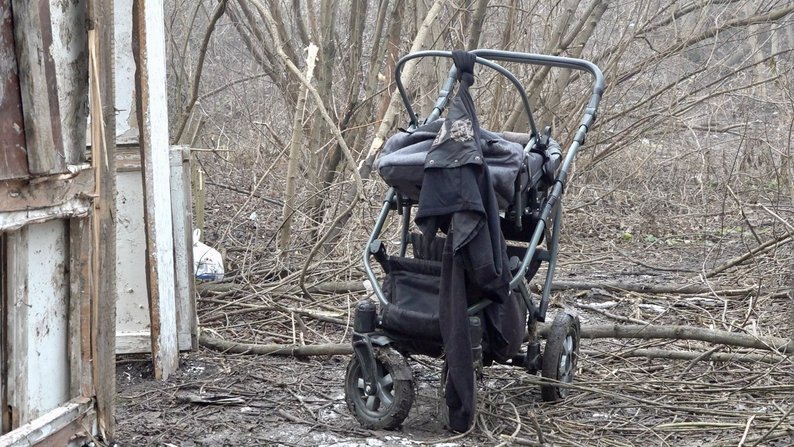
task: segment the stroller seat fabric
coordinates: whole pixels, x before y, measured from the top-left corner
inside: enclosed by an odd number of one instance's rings
[[[537,152],[524,151],[525,146],[530,142],[529,134],[514,133],[510,132],[497,133],[480,128],[482,154],[489,169],[499,208],[504,211],[513,200],[516,186],[515,181],[523,161],[529,174],[525,179],[526,183],[520,186],[522,191],[539,184],[547,178],[546,172],[555,173],[560,164],[561,158],[560,144],[551,139],[544,155]],[[387,184],[394,187],[407,198],[417,201],[423,180],[425,163],[432,144],[445,121],[443,118],[421,126],[412,132],[402,132],[389,137],[377,162],[378,172]]]
[[[440,119],[422,126],[413,131],[395,134],[388,139],[378,160],[378,171],[386,183],[396,188],[400,193],[413,200],[418,200],[423,179],[425,162],[432,144],[445,120]],[[513,199],[516,178],[523,160],[523,148],[520,144],[509,141],[496,134],[481,129],[482,150],[491,174],[500,207],[506,207]]]

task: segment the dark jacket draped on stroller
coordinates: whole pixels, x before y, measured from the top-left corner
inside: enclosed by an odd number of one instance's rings
[[[473,70],[476,56],[463,52],[453,52],[453,58],[460,77],[460,90],[453,102],[448,116],[441,127],[425,161],[425,171],[415,220],[424,236],[425,244],[431,244],[439,228],[447,235],[443,250],[439,299],[439,323],[447,364],[447,384],[446,403],[449,408],[449,425],[453,430],[464,431],[469,427],[474,409],[474,358],[467,307],[485,298],[495,302],[489,308],[484,322],[489,346],[502,351],[517,351],[522,340],[507,340],[498,324],[502,323],[497,310],[500,305],[510,305],[510,274],[505,240],[500,229],[498,204],[481,146],[479,124],[469,90],[474,81]],[[513,321],[523,327],[523,321]],[[522,331],[513,329],[507,331],[517,333]]]

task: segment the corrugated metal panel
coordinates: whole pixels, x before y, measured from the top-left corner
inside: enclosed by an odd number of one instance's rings
[[[27,154],[25,147],[25,138],[17,64],[12,14],[10,0],[0,0],[0,115],[2,119],[0,123],[0,180],[20,178],[26,178],[28,174]]]

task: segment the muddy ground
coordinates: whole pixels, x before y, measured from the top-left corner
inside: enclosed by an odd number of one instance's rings
[[[402,428],[391,432],[362,429],[345,406],[343,379],[348,356],[340,355],[301,358],[224,353],[202,348],[182,355],[180,370],[164,382],[154,380],[148,357],[119,357],[117,371],[118,396],[116,413],[119,445],[210,446],[399,446],[422,445],[473,446],[486,445],[659,446],[794,446],[794,362],[792,358],[763,351],[690,341],[583,338],[574,389],[567,400],[553,405],[541,401],[537,378],[514,366],[487,367],[479,384],[477,424],[469,434],[454,434],[445,430],[438,416],[440,360],[423,357],[410,359],[416,386],[416,400]],[[745,252],[746,238],[735,233],[711,243],[709,237],[621,238],[606,241],[585,237],[564,239],[557,280],[585,284],[578,288],[555,291],[550,314],[566,309],[578,313],[584,327],[602,324],[686,325],[763,336],[790,336],[792,332],[791,243],[704,280],[708,269],[703,260],[719,247],[721,261],[734,259]],[[236,292],[204,292],[198,301],[203,333],[228,340],[262,343],[349,343],[349,329],[342,325],[263,307],[276,303],[335,315],[346,322],[348,309],[362,293],[315,295],[315,302],[303,303],[298,295],[286,293],[277,298],[262,292],[261,285],[241,285]],[[600,286],[616,282],[649,285],[707,285],[710,291],[699,293],[639,293]],[[698,359],[647,358],[644,353],[652,351],[705,353]],[[738,354],[733,361],[710,361],[708,354]],[[248,312],[233,312],[239,308],[218,303],[248,303]]]

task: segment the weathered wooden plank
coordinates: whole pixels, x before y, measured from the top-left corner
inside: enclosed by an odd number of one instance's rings
[[[139,354],[144,352],[148,352],[151,348],[151,333],[148,331],[141,331],[137,332],[118,332],[116,339],[116,354]],[[181,350],[190,350],[193,341],[190,333],[180,333],[178,336],[178,342]]]
[[[7,321],[6,310],[9,304],[9,293],[11,289],[11,284],[4,280],[0,282],[0,321],[3,325]],[[6,233],[0,232],[0,276],[4,277],[10,277],[10,269],[7,260],[7,238]],[[8,333],[4,326],[0,333],[0,370],[5,371],[7,362],[6,355],[6,347],[8,344]],[[8,432],[11,428],[10,412],[3,410],[0,414],[0,434]],[[6,375],[0,381],[0,408],[8,408]]]
[[[49,0],[11,0],[14,20],[14,31],[17,54],[18,68],[29,170],[31,174],[49,174],[65,172],[67,163],[65,158],[61,130],[61,119],[53,50],[52,26]]]
[[[80,397],[72,400],[21,426],[15,430],[0,437],[0,445],[7,447],[27,447],[35,445],[66,445],[64,441],[68,441],[72,436],[83,425],[82,421],[92,414],[93,408],[93,402],[91,398]]]
[[[27,357],[28,341],[27,334],[18,329],[26,327],[28,322],[27,289],[28,265],[28,252],[27,239],[20,230],[12,233],[6,233],[6,251],[7,257],[6,271],[7,275],[6,284],[7,290],[6,309],[6,347],[7,352],[6,367],[6,390],[4,408],[9,410],[7,416],[8,420],[4,429],[10,430],[23,425],[24,414],[20,414],[19,403],[27,401],[28,378],[26,373],[27,369]]]
[[[44,222],[50,220],[83,216],[89,213],[91,206],[91,197],[94,191],[94,175],[92,169],[82,169],[73,174],[60,174],[36,179],[35,181],[19,180],[12,180],[0,181],[0,231],[8,231],[20,228],[25,225]]]
[[[9,231],[16,230],[28,225],[46,222],[58,219],[67,219],[85,216],[90,213],[92,206],[90,199],[86,198],[74,198],[60,204],[52,206],[21,211],[0,212],[0,231]]]
[[[133,5],[133,51],[136,67],[136,88],[137,120],[139,128],[139,140],[142,150],[144,194],[144,213],[146,230],[147,252],[146,260],[149,291],[153,362],[156,378],[164,380],[177,369],[179,361],[174,286],[174,271],[169,164],[169,145],[165,80],[164,13],[162,3],[134,0]]]
[[[114,52],[113,48],[115,20],[114,2],[93,0],[88,5],[89,24],[92,37],[89,42],[91,89],[94,106],[91,110],[92,134],[97,134],[99,138],[92,137],[92,144],[101,150],[93,151],[98,155],[93,162],[98,171],[99,196],[94,214],[94,265],[92,272],[95,279],[94,288],[95,294],[92,301],[93,378],[96,395],[97,418],[100,432],[105,439],[115,439],[114,402],[116,396],[115,363],[116,277],[116,230],[115,215],[116,173],[113,167],[116,146],[115,117]],[[120,15],[129,14],[129,10],[120,10]]]
[[[35,182],[30,182],[26,180],[12,180],[0,181],[0,212],[25,211],[59,205],[76,198],[88,199],[95,192],[94,177],[94,171],[87,166],[73,174],[62,174],[41,178],[37,178]]]
[[[52,27],[52,50],[56,77],[60,121],[59,123],[66,166],[86,162],[86,123],[89,112],[85,105],[88,99],[88,63],[87,32],[86,23],[87,17],[86,0],[57,1],[49,0],[51,7],[50,12]]]
[[[132,146],[118,146],[116,153],[116,168],[117,172],[141,172],[141,156],[140,147],[136,145]]]
[[[93,286],[94,278],[92,273],[93,259],[92,217],[71,219],[69,223],[69,249],[70,257],[69,280],[70,286],[69,311],[70,391],[71,396],[94,396],[93,383],[93,372],[91,366],[91,306],[94,293]]]
[[[28,174],[27,154],[25,146],[25,138],[21,96],[17,68],[13,22],[11,11],[11,0],[0,0],[0,114],[3,118],[0,122],[0,180],[20,178],[26,178]]]
[[[177,323],[180,349],[196,349],[198,345],[198,327],[195,303],[195,274],[193,270],[192,235],[192,206],[190,181],[191,177],[190,162],[190,149],[185,146],[173,146],[170,152],[171,172],[171,191],[172,201],[171,205],[173,222],[175,291],[177,308]],[[190,334],[191,344],[186,348],[182,343],[182,334]]]

